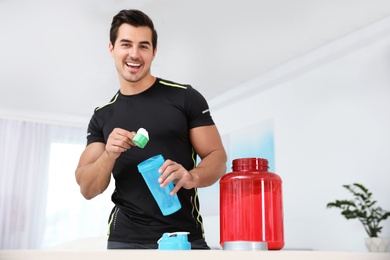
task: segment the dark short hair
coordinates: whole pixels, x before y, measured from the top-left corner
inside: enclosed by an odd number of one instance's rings
[[[135,27],[145,26],[150,28],[152,32],[152,41],[153,51],[157,46],[157,32],[154,27],[152,20],[146,14],[141,11],[133,9],[128,10],[121,10],[118,14],[114,16],[111,24],[110,33],[110,41],[113,47],[118,36],[118,30],[121,25],[125,23],[131,25]]]

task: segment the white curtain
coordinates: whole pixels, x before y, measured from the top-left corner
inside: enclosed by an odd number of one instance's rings
[[[69,212],[73,212],[66,203],[58,202],[59,206],[64,205],[57,217],[56,222],[62,224],[62,231],[70,228],[62,223],[72,226],[76,225],[72,230],[78,230],[74,234],[66,236],[60,233],[56,234],[54,231],[59,229],[52,226],[56,223],[47,223],[47,199],[49,180],[50,150],[53,143],[76,144],[85,145],[86,141],[85,137],[86,129],[82,128],[5,119],[0,119],[0,245],[0,249],[36,249],[46,247],[43,243],[45,232],[54,232],[50,234],[50,238],[58,242],[64,242],[69,239],[101,234],[102,226],[106,225],[105,219],[108,217],[107,203],[104,207],[104,213],[101,217],[104,221],[94,228],[89,227],[83,228],[90,217],[96,216],[96,206],[89,209],[87,201],[82,198],[77,189],[69,190],[72,194],[71,198],[76,198],[73,204],[82,209],[84,215],[76,217],[80,220],[74,224],[69,223]],[[71,167],[72,171],[66,176],[72,185],[77,186],[74,177],[75,162],[73,160]],[[57,194],[66,200],[69,194]],[[67,165],[66,157],[61,164]],[[83,203],[87,203],[87,207],[83,207]],[[85,214],[86,210],[91,212]]]

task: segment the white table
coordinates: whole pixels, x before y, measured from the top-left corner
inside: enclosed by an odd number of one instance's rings
[[[2,250],[0,253],[0,260],[63,260],[67,259],[76,260],[128,260],[132,259],[141,260],[146,260],[150,259],[157,260],[205,260],[212,259],[235,260],[251,260],[255,259],[262,260],[304,260],[308,259],[319,260],[390,260],[390,253],[337,252],[317,251],[289,251],[285,250],[279,251],[234,251],[212,250],[171,251],[145,250],[115,250],[75,251],[68,250],[64,251],[56,250],[45,251],[37,250]]]

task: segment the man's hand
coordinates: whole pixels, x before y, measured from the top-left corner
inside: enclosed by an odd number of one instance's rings
[[[180,164],[168,159],[164,163],[160,168],[158,172],[162,175],[158,180],[161,187],[165,187],[171,182],[175,183],[175,188],[170,192],[170,196],[176,194],[181,187],[188,189],[195,187],[196,180],[194,175],[193,175],[188,171]]]
[[[132,132],[119,128],[115,128],[111,133],[108,138],[107,143],[105,147],[105,149],[109,157],[115,159],[119,157],[121,153],[126,151],[135,145],[132,141],[132,140],[136,133],[133,130]]]

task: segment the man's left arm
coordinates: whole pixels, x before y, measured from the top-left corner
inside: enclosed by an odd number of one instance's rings
[[[222,177],[226,172],[226,165],[227,157],[220,135],[216,126],[214,124],[209,126],[203,126],[194,128],[190,130],[190,139],[195,150],[201,159],[197,167],[188,171],[181,165],[171,160],[166,160],[162,167],[160,169],[161,176],[159,180],[162,187],[168,185],[168,183],[174,181],[176,187],[172,190],[171,194],[175,193],[182,187],[186,189],[205,187],[212,185]]]
[[[209,126],[204,126],[191,129],[190,134],[190,138],[193,146],[195,150],[201,159],[198,165],[194,169],[190,170],[190,174],[194,176],[195,180],[194,186],[196,188],[209,186],[213,184],[221,178],[226,172],[226,165],[227,157],[226,152],[223,146],[221,138],[216,126],[214,124]]]

